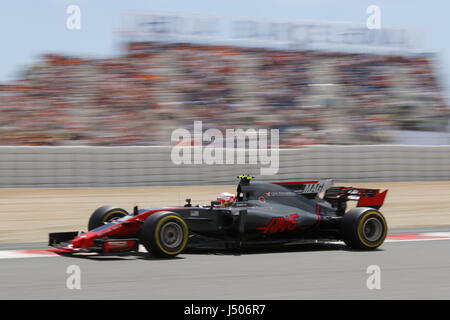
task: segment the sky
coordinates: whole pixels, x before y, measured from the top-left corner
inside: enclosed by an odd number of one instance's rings
[[[0,32],[1,38],[0,83],[19,78],[24,67],[37,60],[39,55],[45,53],[59,53],[92,57],[106,57],[120,54],[120,38],[117,33],[121,27],[123,14],[127,12],[195,14],[213,16],[223,19],[231,19],[237,17],[246,17],[260,19],[336,22],[348,22],[365,24],[368,16],[366,10],[369,5],[378,5],[381,11],[381,27],[400,27],[417,31],[423,41],[417,45],[425,52],[435,53],[438,61],[437,72],[448,94],[450,91],[450,42],[447,37],[450,30],[450,2],[446,0],[340,0],[232,0],[222,1],[200,0],[58,0],[1,0],[0,5]],[[81,10],[81,30],[69,30],[66,26],[68,15],[66,11],[69,5],[77,5]]]

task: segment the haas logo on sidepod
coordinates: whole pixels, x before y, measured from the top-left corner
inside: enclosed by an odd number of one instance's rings
[[[295,230],[298,221],[294,220],[300,216],[297,214],[291,214],[293,215],[282,217],[275,217],[271,219],[268,225],[255,228],[258,230],[262,230],[265,233],[274,233],[280,231],[282,232]]]

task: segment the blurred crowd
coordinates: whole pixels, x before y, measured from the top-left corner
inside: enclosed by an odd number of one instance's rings
[[[21,80],[0,85],[0,145],[169,145],[172,131],[177,128],[191,129],[195,120],[203,120],[203,129],[217,128],[222,130],[236,128],[276,128],[280,130],[280,145],[287,148],[313,144],[389,143],[392,130],[446,131],[448,127],[449,111],[434,72],[432,58],[424,56],[403,57],[395,56],[258,49],[223,46],[209,46],[145,42],[127,44],[125,52],[121,56],[107,59],[90,59],[50,54],[43,56],[26,70]]]

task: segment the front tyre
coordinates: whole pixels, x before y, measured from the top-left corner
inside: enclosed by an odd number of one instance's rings
[[[89,231],[104,225],[113,221],[114,220],[121,218],[128,215],[128,213],[126,210],[112,206],[102,206],[94,211],[91,216],[88,223],[88,229]]]
[[[171,212],[158,212],[149,216],[145,221],[141,228],[140,235],[140,241],[144,246],[148,252],[157,257],[169,258],[174,257],[181,253],[185,250],[188,240],[189,229],[186,223],[178,214]]]
[[[380,246],[385,240],[388,231],[386,220],[382,214],[377,209],[358,207],[348,211],[344,216],[342,220],[340,229],[342,238],[346,244],[348,246],[353,249],[366,250],[374,249]]]

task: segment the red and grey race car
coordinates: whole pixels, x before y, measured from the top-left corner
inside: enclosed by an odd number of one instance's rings
[[[281,245],[306,240],[342,240],[352,249],[375,249],[383,243],[387,233],[387,224],[385,218],[379,211],[387,194],[387,190],[346,187],[332,187],[332,180],[263,183],[253,181],[251,176],[239,176],[236,201],[227,208],[214,201],[207,205],[192,205],[190,198],[184,206],[143,209],[136,208],[130,213],[123,209],[112,206],[102,206],[93,212],[88,222],[88,232],[66,232],[49,234],[49,245],[71,253],[92,252],[103,254],[113,254],[137,251],[141,243],[153,256],[164,257],[175,257],[187,248],[237,248],[257,246]],[[347,211],[347,203],[350,199],[357,201],[356,207]],[[323,197],[318,196],[323,193]]]

